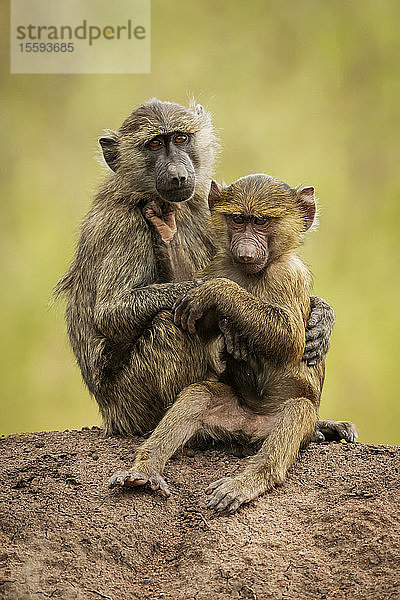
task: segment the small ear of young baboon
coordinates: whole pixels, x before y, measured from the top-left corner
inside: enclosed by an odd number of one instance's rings
[[[212,210],[216,202],[220,199],[223,188],[221,185],[214,180],[212,180],[210,189],[208,197],[208,203],[210,210]]]
[[[110,130],[106,130],[109,135],[99,138],[99,142],[102,148],[104,158],[107,164],[114,172],[118,169],[119,163],[119,140],[117,132]]]
[[[316,212],[316,206],[314,192],[314,187],[310,186],[301,188],[298,192],[298,200],[301,207],[303,213],[304,227],[304,231],[307,231],[313,224]]]

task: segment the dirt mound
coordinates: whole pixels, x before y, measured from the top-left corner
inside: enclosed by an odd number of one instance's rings
[[[0,439],[1,472],[0,515],[0,598],[23,600],[43,598],[128,600],[133,599],[288,599],[301,600],[358,598],[379,600],[400,598],[400,566],[399,487],[400,447],[335,444],[312,445],[303,453],[282,487],[244,507],[233,516],[215,515],[205,508],[205,487],[211,481],[241,468],[245,460],[212,450],[178,454],[167,466],[166,475],[172,495],[167,501],[144,490],[108,491],[105,484],[113,471],[131,464],[135,448],[141,440],[104,439],[99,429],[81,431],[49,432],[8,436]]]

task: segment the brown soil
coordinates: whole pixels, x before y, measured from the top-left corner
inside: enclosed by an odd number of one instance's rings
[[[400,448],[381,446],[334,444],[312,445],[304,452],[282,487],[244,507],[233,516],[215,515],[205,508],[205,487],[209,482],[240,469],[246,461],[215,450],[180,454],[167,465],[166,476],[172,495],[167,501],[146,490],[108,491],[105,484],[112,472],[130,465],[139,439],[104,439],[98,429],[81,431],[49,432],[8,436],[0,439],[0,451],[2,471],[0,499],[0,598],[23,600],[50,598],[97,600],[164,599],[285,599],[302,600],[354,598],[380,600],[400,598],[400,567],[399,486]]]

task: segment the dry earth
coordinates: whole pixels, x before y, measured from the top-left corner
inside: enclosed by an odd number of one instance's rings
[[[104,439],[97,428],[80,431],[48,432],[9,436],[0,438],[1,487],[0,501],[0,598],[22,600],[47,598],[71,600],[191,599],[310,600],[368,599],[381,600],[400,598],[400,549],[399,486],[400,448],[359,444],[313,444],[303,453],[282,487],[242,508],[234,516],[215,515],[206,508],[205,486],[211,481],[241,469],[246,460],[215,450],[180,453],[169,464],[165,473],[173,496],[166,501],[147,490],[109,491],[105,484],[112,472],[130,464],[139,439]]]

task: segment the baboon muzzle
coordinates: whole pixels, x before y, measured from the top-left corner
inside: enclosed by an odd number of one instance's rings
[[[256,245],[249,242],[244,243],[239,243],[235,248],[231,248],[232,253],[236,262],[240,264],[242,269],[249,274],[255,274],[261,271],[265,266],[268,256],[268,252],[260,252],[260,248]]]
[[[163,199],[163,200],[171,202],[182,202],[188,200],[193,194],[195,186],[195,174],[193,169],[190,164],[186,165],[181,162],[170,162],[167,164],[162,166],[157,174],[156,187],[157,191]]]

